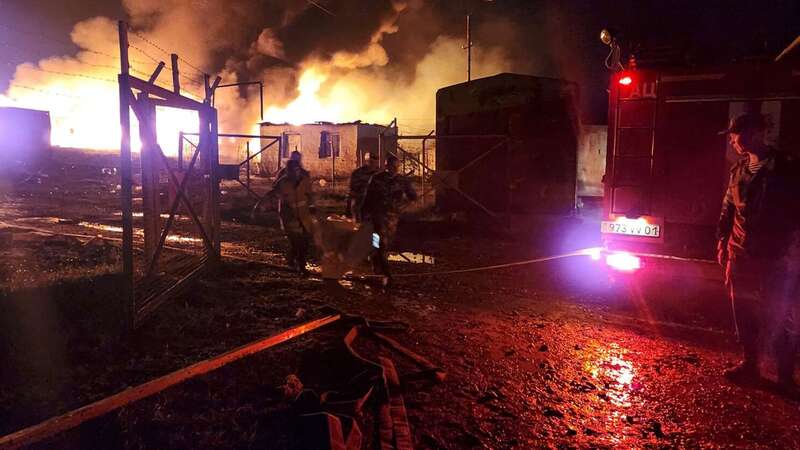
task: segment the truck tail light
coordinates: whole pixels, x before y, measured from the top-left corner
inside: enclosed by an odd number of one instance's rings
[[[619,79],[618,82],[621,85],[627,86],[631,84],[633,80],[632,79],[630,76],[624,76]]]
[[[641,261],[639,257],[626,252],[616,252],[607,255],[605,260],[607,265],[616,270],[624,272],[633,272],[641,268]]]

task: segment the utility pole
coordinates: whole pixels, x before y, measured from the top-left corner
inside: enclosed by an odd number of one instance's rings
[[[470,22],[471,14],[467,13],[466,16],[466,40],[467,44],[462,48],[467,50],[467,81],[471,81],[471,49],[473,45],[471,39],[471,26]]]

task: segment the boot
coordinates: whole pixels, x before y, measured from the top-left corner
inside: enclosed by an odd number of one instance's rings
[[[757,381],[760,377],[760,373],[758,359],[753,352],[745,352],[745,357],[743,361],[734,367],[728,369],[724,372],[724,376],[730,381],[738,383],[744,383]]]

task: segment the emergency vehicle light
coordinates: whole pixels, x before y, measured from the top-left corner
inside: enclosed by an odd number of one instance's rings
[[[625,252],[617,252],[606,255],[606,264],[612,268],[624,272],[633,272],[641,268],[641,262],[640,258],[632,254]]]
[[[618,80],[619,84],[626,86],[630,85],[632,82],[633,81],[631,77],[629,76],[624,76]]]

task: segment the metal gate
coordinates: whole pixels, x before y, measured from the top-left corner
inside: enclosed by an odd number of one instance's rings
[[[219,163],[217,137],[217,111],[209,105],[220,79],[210,83],[209,76],[204,74],[205,98],[203,102],[181,95],[177,54],[171,54],[173,90],[165,89],[155,83],[165,64],[161,61],[147,81],[131,75],[128,57],[128,28],[126,23],[119,21],[121,72],[118,78],[121,128],[121,186],[123,233],[124,309],[127,327],[135,328],[167,300],[183,290],[206,269],[218,263],[220,258]],[[167,157],[157,141],[156,120],[156,107],[178,108],[197,112],[199,118],[198,143],[192,143],[193,150],[190,161],[184,170],[183,161],[173,162]],[[141,229],[134,228],[134,189],[130,137],[130,109],[137,116],[142,147],[140,155],[141,193]],[[189,227],[181,227],[181,234],[172,234],[178,227],[179,219],[190,222]],[[143,247],[134,249],[134,237],[143,239]],[[165,200],[161,190],[164,185],[169,189]]]

